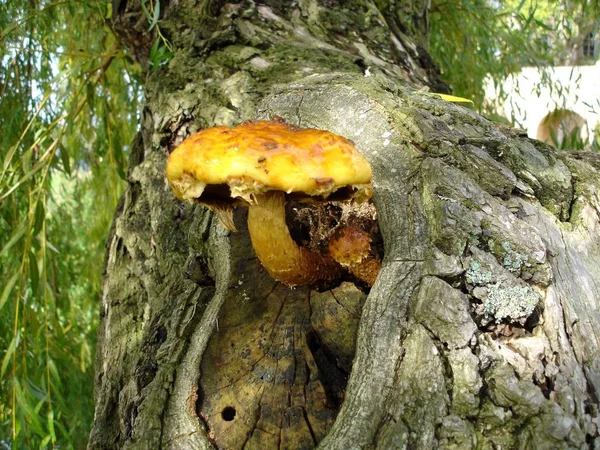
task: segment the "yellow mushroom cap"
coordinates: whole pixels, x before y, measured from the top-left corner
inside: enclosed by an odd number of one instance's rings
[[[240,197],[252,204],[254,196],[270,190],[280,190],[285,192],[327,198],[338,191],[332,198],[342,194],[343,198],[353,197],[363,202],[371,196],[371,170],[369,164],[350,140],[323,130],[294,128],[284,123],[268,121],[250,121],[235,127],[216,127],[203,130],[187,138],[169,156],[167,167],[167,178],[176,196],[181,199],[189,200],[210,197],[207,185],[228,185],[231,197]]]

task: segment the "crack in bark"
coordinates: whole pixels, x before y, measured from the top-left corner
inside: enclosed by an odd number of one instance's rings
[[[333,291],[334,290],[330,290],[327,292],[329,292],[337,304],[348,313],[348,315],[355,318],[356,319],[360,319],[360,316],[355,315],[355,314],[348,309],[342,302],[340,302]]]

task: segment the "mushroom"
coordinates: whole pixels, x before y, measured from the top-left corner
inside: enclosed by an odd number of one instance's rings
[[[172,152],[167,162],[167,179],[178,199],[200,202],[216,212],[228,228],[233,230],[232,207],[242,199],[248,204],[248,229],[254,249],[263,266],[272,277],[291,286],[317,283],[337,275],[340,269],[338,264],[329,257],[297,245],[290,235],[285,218],[285,194],[310,201],[353,199],[357,201],[367,201],[372,194],[370,165],[349,140],[324,130],[294,128],[282,122],[262,121],[250,121],[233,128],[220,126],[203,130],[189,137]]]
[[[349,270],[354,275],[359,279],[363,281],[370,287],[374,284],[382,264],[378,259],[371,255],[371,238],[368,232],[354,226],[342,226],[334,232],[329,241],[328,247],[331,257]]]

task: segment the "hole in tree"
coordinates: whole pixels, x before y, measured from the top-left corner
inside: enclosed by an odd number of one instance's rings
[[[236,411],[234,407],[228,406],[223,409],[221,415],[224,421],[233,421],[235,417],[236,413]]]

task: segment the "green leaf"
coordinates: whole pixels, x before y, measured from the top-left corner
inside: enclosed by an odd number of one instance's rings
[[[80,355],[80,368],[81,372],[85,372],[87,370],[88,364],[88,363],[91,359],[91,350],[87,342],[83,341],[81,346]]]
[[[3,378],[6,370],[13,354],[20,341],[20,334],[17,330],[17,333],[13,337],[7,349],[1,364],[0,369],[0,378]]]
[[[43,226],[45,218],[45,210],[43,201],[38,201],[36,206],[34,222],[33,231],[33,235],[36,236],[41,230]]]
[[[159,46],[160,44],[160,38],[157,38],[153,44],[151,48],[149,58],[153,66],[157,65],[155,61],[157,59]]]
[[[22,184],[34,175],[41,169],[45,167],[46,162],[40,158],[33,167],[30,171],[29,171],[20,179],[7,191],[0,196],[0,202],[5,199]]]
[[[19,411],[19,415],[24,419],[23,430],[28,434],[28,438],[31,437],[30,430],[34,431],[37,436],[42,437],[46,436],[48,434],[44,431],[40,422],[38,413],[40,406],[44,404],[45,400],[38,401],[37,405],[32,405],[30,402],[30,398],[24,393],[17,379],[13,379],[13,386],[17,401],[17,407]]]
[[[69,153],[67,152],[65,148],[61,145],[58,151],[59,153],[62,164],[65,171],[71,177],[70,157]]]
[[[38,401],[33,409],[33,414],[34,412],[35,416],[38,416],[42,408],[46,402],[47,400],[45,397],[44,399],[38,400]]]
[[[536,25],[547,31],[554,31],[553,27],[550,26],[544,22],[538,19],[534,19]]]
[[[20,273],[17,272],[10,278],[4,287],[0,299],[0,311],[8,299],[9,296],[17,280],[19,279]]]
[[[48,428],[50,432],[50,434],[52,438],[52,442],[56,442],[56,435],[54,427],[54,412],[52,408],[50,408],[47,413],[47,418]]]
[[[39,271],[38,266],[37,259],[34,253],[29,249],[29,275],[31,283],[32,290],[35,296],[38,290],[39,284]]]
[[[30,147],[22,154],[21,159],[22,167],[24,172],[26,172],[30,171],[32,167],[31,163],[34,149],[33,147]]]
[[[430,93],[433,95],[438,96],[444,100],[449,102],[458,103],[468,103],[472,105],[475,103],[471,100],[464,98],[446,94],[434,93]]]
[[[154,13],[152,21],[150,30],[149,31],[157,25],[160,15],[160,0],[157,0],[155,5],[154,6]]]
[[[60,421],[60,416],[56,418],[58,419],[54,424],[54,426],[59,430],[62,435],[63,436],[69,438],[72,436],[72,433],[67,430],[62,424]]]
[[[27,223],[23,223],[14,231],[9,240],[5,245],[0,252],[0,257],[4,256],[10,249],[25,233],[27,229],[28,225]]]
[[[146,6],[147,0],[142,0],[141,5],[142,10],[145,17],[147,18],[148,22],[150,22],[152,21],[152,17]],[[149,31],[152,29],[150,28],[148,31]]]
[[[85,88],[86,86],[86,103],[90,105],[94,104],[95,96],[95,87],[93,83],[86,83]]]
[[[7,170],[18,147],[19,146],[15,145],[10,148],[5,157],[3,163],[3,173]]]
[[[56,367],[56,365],[52,359],[47,360],[47,366],[53,380],[56,385],[60,385],[61,381],[60,376]]]
[[[27,378],[27,383],[29,387],[29,392],[30,392],[32,396],[38,400],[46,399],[47,395],[42,389],[34,384],[31,380],[31,379]]]
[[[161,47],[162,52],[161,50],[159,57],[157,59],[157,64],[160,65],[164,64],[170,60],[173,56],[175,52],[172,52],[164,51],[164,47]]]

